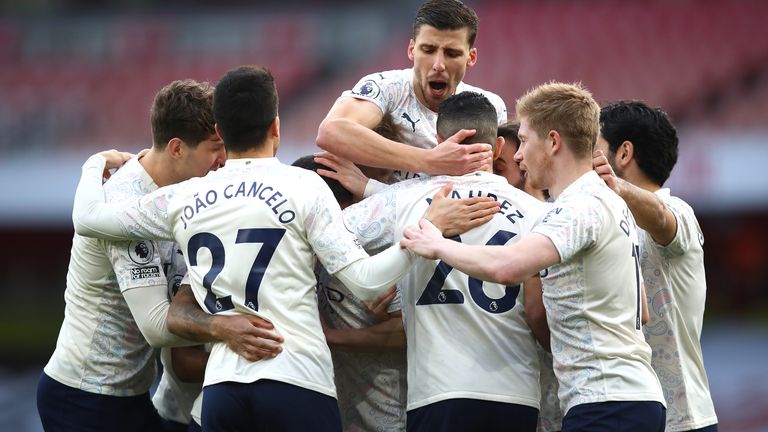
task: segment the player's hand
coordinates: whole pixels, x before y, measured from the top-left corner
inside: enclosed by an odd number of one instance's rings
[[[225,316],[217,315],[215,324],[219,330],[218,335],[222,341],[226,343],[229,348],[249,361],[255,361],[266,358],[276,357],[283,349],[281,345],[285,340],[274,329],[273,324],[262,318],[252,315],[243,315]]]
[[[362,200],[365,189],[369,180],[355,164],[350,161],[328,152],[319,152],[314,155],[314,161],[331,169],[329,170],[319,168],[316,172],[320,175],[337,180],[342,186],[352,193],[354,201]]]
[[[488,197],[477,197],[458,199],[454,199],[447,197],[452,189],[453,183],[448,183],[432,196],[432,201],[424,216],[431,222],[448,238],[462,234],[473,228],[489,221],[500,209],[499,203]]]
[[[601,150],[595,150],[593,153],[593,160],[592,158],[593,169],[607,185],[618,194],[620,194],[620,181],[614,172],[607,158]]]
[[[377,322],[382,322],[392,317],[387,311],[388,308],[397,295],[397,291],[395,286],[393,286],[384,294],[373,301],[366,304],[370,311],[375,315]]]
[[[422,218],[419,222],[419,227],[411,225],[406,227],[403,232],[404,236],[400,243],[401,247],[406,248],[423,257],[429,259],[438,259],[437,245],[442,241],[447,241],[443,237],[441,232],[431,223],[427,220]]]
[[[473,172],[486,169],[492,165],[492,160],[493,154],[491,145],[482,143],[470,144],[458,144],[465,139],[475,134],[476,130],[470,130],[462,129],[432,149],[427,151],[426,164],[424,171],[432,175],[462,175]]]
[[[103,175],[104,179],[108,179],[111,175],[110,170],[119,168],[134,156],[132,153],[118,151],[114,149],[104,151],[97,153],[106,159],[106,162]]]

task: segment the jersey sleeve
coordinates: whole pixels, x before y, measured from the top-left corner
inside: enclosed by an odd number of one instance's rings
[[[160,250],[156,242],[147,240],[111,242],[107,243],[107,253],[117,278],[119,286],[134,319],[147,342],[154,347],[189,345],[193,343],[168,332],[166,323],[169,305],[168,284],[162,264]]]
[[[402,89],[395,80],[388,76],[387,72],[367,75],[360,79],[351,90],[344,91],[341,97],[351,97],[372,102],[385,114],[390,113],[393,111],[397,101],[402,97]]]
[[[396,219],[396,188],[390,187],[381,192],[373,195],[345,209],[343,213],[345,221],[352,230],[366,250],[378,249],[389,246],[395,241]]]
[[[73,209],[73,224],[78,235],[112,240],[135,239],[173,239],[172,227],[167,214],[167,203],[173,191],[172,187],[161,188],[143,197],[139,200],[122,203],[107,203],[102,184],[102,174],[106,161],[104,157],[96,155],[88,159],[83,166],[81,178],[76,191]]]
[[[308,240],[320,262],[331,275],[354,262],[368,256],[353,233],[345,224],[341,209],[327,185],[320,178],[314,179],[310,177],[316,185],[313,189],[316,193],[306,213],[305,226]]]
[[[561,262],[569,260],[579,252],[595,244],[603,224],[599,202],[593,199],[581,199],[555,204],[532,231],[546,236],[551,240],[558,252]]]
[[[106,243],[107,252],[118,282],[121,292],[134,288],[159,285],[167,287],[167,281],[162,264],[158,246],[155,241],[147,240],[136,240],[132,241],[118,241]]]
[[[683,255],[693,246],[693,242],[699,242],[703,247],[703,235],[700,227],[692,209],[684,202],[678,198],[670,197],[663,201],[667,207],[673,214],[676,220],[677,229],[673,239],[667,246],[657,245],[662,254],[669,258]]]

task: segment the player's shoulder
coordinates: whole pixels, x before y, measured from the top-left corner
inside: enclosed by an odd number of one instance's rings
[[[656,195],[661,199],[664,204],[675,212],[684,213],[694,213],[693,208],[686,201],[679,197],[675,196],[671,194],[669,188],[664,188],[656,191]]]
[[[412,69],[409,68],[405,69],[398,69],[376,72],[365,75],[360,81],[369,80],[379,82],[395,83],[406,82],[410,82],[413,74]]]
[[[104,189],[108,200],[113,201],[119,199],[124,199],[136,196],[141,196],[157,188],[153,180],[136,158],[133,158],[115,172],[104,185]]]
[[[412,73],[410,69],[392,70],[372,73],[364,76],[357,82],[353,88],[342,93],[342,96],[346,96],[375,101],[386,99],[398,99],[409,93],[405,90],[409,89]]]

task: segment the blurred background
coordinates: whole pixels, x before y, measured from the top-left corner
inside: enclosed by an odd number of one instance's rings
[[[406,52],[413,17],[421,1],[304,1],[58,0],[0,0],[0,241],[0,431],[41,431],[34,400],[37,378],[54,347],[64,308],[63,295],[72,236],[71,205],[82,162],[91,154],[111,147],[134,152],[151,145],[148,111],[155,92],[171,80],[185,78],[214,82],[226,71],[241,64],[267,65],[275,76],[281,99],[282,144],[278,156],[284,163],[314,151],[317,127],[338,95],[367,73],[410,67]],[[763,363],[768,356],[768,74],[768,2],[761,0],[679,0],[657,1],[580,0],[476,1],[467,1],[479,14],[478,65],[468,70],[465,81],[500,94],[513,113],[515,100],[526,90],[548,80],[581,81],[603,103],[619,99],[641,99],[666,109],[680,130],[680,160],[667,186],[694,206],[704,231],[708,288],[707,307],[702,344],[721,431],[768,431],[768,374]]]

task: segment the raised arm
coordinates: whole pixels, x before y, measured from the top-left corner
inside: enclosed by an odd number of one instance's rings
[[[141,206],[139,200],[127,203],[107,203],[102,183],[102,178],[106,169],[114,168],[120,158],[109,151],[91,156],[83,165],[81,178],[76,191],[73,209],[73,222],[76,233],[83,236],[99,238],[109,240],[140,239],[152,238],[169,240],[173,239],[171,228],[157,221],[162,221],[163,217],[144,217],[158,208],[149,205]],[[141,199],[149,202],[162,194],[160,190]]]
[[[517,243],[507,246],[477,246],[464,244],[445,239],[437,228],[427,220],[421,219],[418,227],[410,226],[405,228],[401,245],[428,259],[441,259],[454,268],[479,279],[509,285],[513,285],[560,261],[559,253],[550,239],[542,234],[535,233],[524,235]]]
[[[476,171],[491,163],[492,153],[490,144],[480,144],[462,145],[457,143],[474,134],[474,131],[462,130],[433,149],[427,150],[396,142],[383,137],[372,130],[384,118],[380,108],[372,102],[351,97],[341,97],[336,102],[319,127],[316,145],[321,148],[351,161],[372,167],[407,170],[413,172],[424,172],[435,175],[443,174],[460,175]]]
[[[606,157],[601,150],[596,150],[593,156],[593,168],[609,187],[623,198],[633,215],[638,226],[648,232],[655,241],[661,245],[667,245],[674,239],[677,229],[677,221],[673,213],[656,194],[635,185],[616,176]]]

